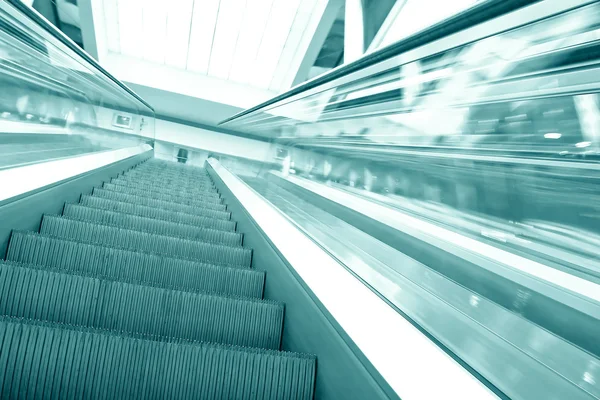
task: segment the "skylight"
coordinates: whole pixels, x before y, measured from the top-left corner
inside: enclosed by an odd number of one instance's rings
[[[142,59],[150,62],[276,92],[289,88],[306,52],[325,9],[320,0],[103,0],[107,48],[110,53]]]

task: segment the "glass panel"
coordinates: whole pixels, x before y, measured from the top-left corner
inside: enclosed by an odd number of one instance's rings
[[[511,398],[539,398],[529,384],[551,370],[555,377],[572,383],[573,392],[557,393],[555,398],[582,398],[600,395],[600,347],[596,338],[600,323],[600,3],[545,2],[547,15],[539,15],[539,3],[517,10],[510,18],[529,18],[511,30],[494,20],[454,36],[457,40],[435,42],[354,71],[224,123],[226,127],[249,132],[271,139],[280,165],[269,165],[243,178],[356,275],[483,378]],[[559,13],[548,12],[553,5],[565,6]],[[496,357],[511,353],[508,363]]]
[[[58,32],[50,33],[8,2],[0,2],[0,78],[1,82],[0,103],[0,169],[10,168],[48,160],[131,146],[154,141],[154,113],[152,109],[140,101],[54,36]]]

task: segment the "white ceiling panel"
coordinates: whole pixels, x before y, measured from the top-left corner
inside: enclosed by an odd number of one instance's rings
[[[118,13],[117,0],[104,0],[103,7],[104,14],[105,28],[107,43],[108,50],[115,53],[120,53],[121,49],[120,46],[120,42],[118,22]]]
[[[117,5],[118,13],[118,19],[120,43],[120,51],[122,54],[134,57],[143,57],[143,45],[142,47],[143,35],[142,8],[143,0],[119,0]]]
[[[297,12],[288,37],[273,74],[269,87],[270,90],[276,91],[280,91],[287,73],[291,70],[297,70],[300,65],[294,65],[294,61],[298,52],[301,51],[300,44],[310,25],[310,21],[316,6],[316,0],[302,0]]]
[[[221,2],[213,46],[211,54],[208,74],[217,77],[225,79],[228,77],[241,28],[246,8],[246,0],[222,0]]]
[[[134,59],[173,68],[173,74],[181,73],[177,69],[213,78],[218,82],[228,81],[266,92],[280,92],[287,89],[295,76],[322,17],[323,11],[330,0],[97,0],[103,7],[104,16],[94,15],[99,21],[104,21],[109,53],[126,55],[132,64]]]
[[[241,83],[249,83],[252,79],[252,70],[265,30],[271,12],[273,0],[248,0],[246,8],[246,15],[242,24],[239,38],[235,49],[233,61],[229,75],[229,79]]]
[[[253,83],[259,87],[268,88],[272,77],[286,42],[289,36],[291,28],[300,4],[301,0],[275,0],[272,10],[253,68]]]
[[[192,14],[192,9],[195,5],[193,0],[169,0],[169,10],[167,18],[167,27],[166,40],[168,44],[165,56],[165,64],[175,67],[184,69],[186,68],[188,52]],[[196,2],[200,7],[204,1],[200,0]]]
[[[208,72],[209,63],[213,42],[214,33],[219,11],[220,0],[197,0],[194,9],[192,17],[192,28],[190,36],[187,69],[204,74]]]
[[[167,13],[166,2],[158,0],[147,0],[144,4],[142,13],[143,25],[143,58],[149,61],[162,64],[165,62],[165,56],[167,45],[166,37],[167,17]]]

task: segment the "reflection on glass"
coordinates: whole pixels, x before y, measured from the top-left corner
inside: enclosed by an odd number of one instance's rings
[[[278,170],[264,174],[268,181],[247,178],[250,184],[370,286],[488,379],[514,393],[526,393],[526,382],[535,367],[520,359],[507,368],[493,366],[492,354],[504,351],[500,342],[508,342],[544,365],[552,367],[576,386],[599,396],[600,348],[594,332],[600,331],[600,126],[600,4],[565,6],[565,12],[543,18],[536,16],[530,23],[509,31],[498,26],[497,33],[478,40],[462,35],[465,40],[442,47],[430,44],[352,72],[227,122],[226,126],[276,138],[275,146],[289,146]],[[398,217],[418,223],[397,229],[406,236],[419,229],[445,233],[417,238],[427,244],[427,251],[415,250],[415,241],[385,242],[392,250],[364,236],[365,221],[340,220],[302,201],[311,197],[297,187],[318,193],[332,201],[360,204],[364,211],[382,210],[378,222]],[[542,275],[565,277],[545,287],[538,286]],[[415,266],[394,252],[398,250],[424,265]],[[481,249],[493,249],[498,258],[486,257]],[[535,266],[541,274],[535,275],[523,265]],[[449,237],[471,244],[461,247]],[[483,326],[488,330],[479,337],[475,332]],[[413,289],[418,305],[407,294]],[[438,312],[449,304],[454,311]],[[468,255],[482,255],[475,263]]]
[[[154,112],[65,45],[50,32],[37,25],[24,14],[7,2],[1,2],[0,7],[0,100],[0,168],[9,168],[36,162],[104,150],[133,146],[154,138]]]

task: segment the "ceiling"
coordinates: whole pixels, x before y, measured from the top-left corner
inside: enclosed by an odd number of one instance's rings
[[[325,9],[323,0],[103,0],[102,15],[108,52],[144,60],[153,63],[279,93],[289,88],[294,79],[310,41]]]

